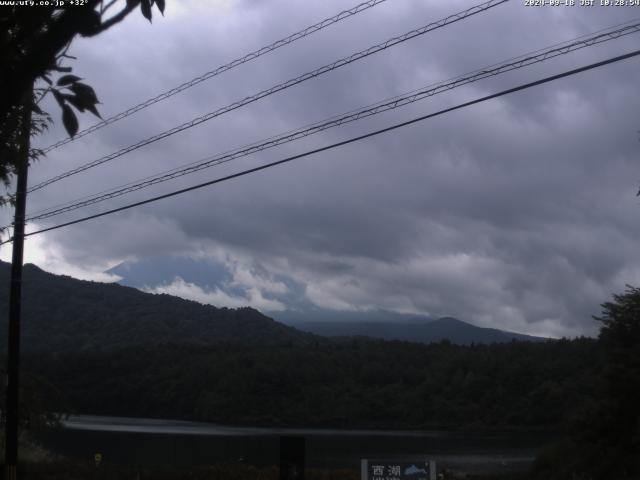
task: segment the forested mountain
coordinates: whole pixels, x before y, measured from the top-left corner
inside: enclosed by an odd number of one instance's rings
[[[344,336],[337,342],[283,325],[251,309],[220,309],[165,295],[154,295],[114,284],[101,284],[48,274],[32,265],[26,265],[24,283],[23,364],[24,409],[37,419],[42,413],[63,412],[184,419],[252,425],[270,425],[425,429],[436,428],[539,428],[564,430],[567,437],[540,457],[536,465],[539,478],[571,478],[570,472],[592,472],[579,478],[637,478],[626,474],[640,471],[637,461],[638,415],[637,407],[640,378],[638,373],[640,290],[631,288],[604,305],[600,338],[550,341],[459,345],[446,341],[428,344]],[[0,264],[0,307],[6,324],[8,263]],[[426,323],[449,328],[453,324],[464,330],[469,326],[452,318]],[[0,335],[5,335],[6,325],[0,327]]]
[[[267,346],[293,344],[306,345],[330,341],[318,336],[367,336],[375,338],[431,343],[445,339],[457,344],[507,342],[514,340],[536,341],[540,338],[491,329],[480,328],[452,318],[433,320],[423,317],[375,312],[372,317],[381,320],[376,322],[350,321],[340,322],[335,315],[328,322],[291,322],[289,326],[276,321],[249,307],[237,309],[219,308],[164,294],[153,294],[113,283],[102,283],[79,280],[46,272],[34,265],[26,264],[24,270],[22,344],[24,351],[94,351],[111,350],[128,346],[159,345],[174,343],[206,346],[221,343],[236,343]],[[0,262],[0,348],[4,350],[7,328],[9,263]],[[387,317],[401,322],[383,321]]]
[[[289,324],[301,330],[324,336],[363,336],[391,340],[398,340],[425,343],[439,342],[443,340],[448,340],[455,344],[466,345],[473,343],[484,343],[484,344],[509,342],[513,340],[528,341],[544,341],[549,339],[488,328],[481,328],[451,317],[440,318],[440,319],[421,322],[404,322],[400,323],[380,321],[376,322],[360,321],[321,321],[290,323]]]
[[[445,339],[457,344],[508,342],[513,340],[538,341],[545,339],[495,329],[481,328],[455,318],[447,317],[438,319],[423,315],[396,312],[379,309],[344,311],[321,308],[309,301],[305,294],[305,285],[286,275],[272,275],[273,280],[287,287],[281,292],[264,292],[265,297],[286,306],[285,310],[264,312],[277,321],[301,330],[325,336],[368,336],[374,338],[411,341],[425,343],[438,342]],[[210,260],[201,260],[183,256],[150,258],[124,262],[104,272],[119,277],[118,284],[144,289],[163,288],[179,279],[205,291],[220,291],[232,297],[246,297],[246,288],[233,281],[233,275],[226,264]]]
[[[445,342],[430,345],[362,339],[348,342],[307,347],[294,346],[279,348],[232,345],[207,347],[176,346],[129,348],[115,352],[27,355],[23,364],[31,373],[55,384],[64,397],[69,410],[79,413],[198,420],[244,425],[397,428],[475,428],[498,427],[558,428],[594,390],[601,361],[601,349],[594,339],[537,343],[516,342],[490,345],[458,346]]]
[[[224,343],[241,343],[247,345],[306,345],[322,340],[311,334],[302,332],[277,322],[250,308],[231,309],[215,307],[167,295],[155,295],[120,285],[77,280],[70,277],[50,274],[31,264],[26,264],[24,270],[22,336],[23,351],[100,351],[132,346],[174,344],[209,345]],[[0,348],[5,348],[7,327],[9,264],[0,261]]]

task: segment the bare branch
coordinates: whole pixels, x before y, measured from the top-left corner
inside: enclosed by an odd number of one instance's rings
[[[53,88],[50,87],[46,88],[41,90],[43,90],[39,98],[35,101],[35,105],[37,106],[42,100],[52,89]]]
[[[107,10],[113,6],[118,0],[111,0],[105,7],[104,2],[105,1],[101,2],[101,12],[100,10],[101,15],[107,12]]]
[[[107,20],[101,23],[101,25],[90,32],[84,33],[83,36],[87,37],[91,37],[97,35],[102,32],[110,28],[116,24],[120,22],[139,5],[140,0],[131,2],[127,2],[127,6],[118,13]]]
[[[57,63],[63,58],[69,58],[69,55],[68,57],[67,53],[71,45],[71,40],[69,40],[62,51],[56,55],[56,63]]]

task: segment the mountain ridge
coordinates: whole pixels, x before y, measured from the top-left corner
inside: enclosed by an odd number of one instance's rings
[[[220,308],[164,294],[153,294],[113,283],[104,283],[74,279],[68,276],[51,274],[32,264],[25,264],[24,269],[23,294],[22,344],[25,351],[100,351],[132,346],[170,344],[212,345],[221,343],[276,346],[292,344],[304,345],[323,340],[316,336],[282,324],[249,307],[236,309]],[[8,284],[10,264],[0,261],[0,318],[3,324],[0,328],[1,349],[6,343],[8,304]]]
[[[250,307],[234,309],[214,306],[165,294],[156,294],[117,284],[79,280],[68,276],[49,273],[32,264],[26,264],[24,268],[22,343],[24,350],[64,352],[81,351],[105,351],[134,346],[148,346],[170,344],[200,345],[231,344],[255,346],[315,345],[332,341],[325,337],[350,337],[430,343],[445,340],[459,344],[508,342],[512,340],[540,341],[545,339],[492,329],[484,329],[450,317],[435,319],[411,315],[388,313],[393,318],[408,318],[409,322],[303,322],[289,323],[278,321]],[[4,326],[0,326],[0,349],[5,347],[7,327],[9,263],[0,262],[0,309]],[[385,318],[385,311],[377,311],[378,318]]]
[[[336,337],[352,336],[391,340],[417,341],[423,343],[437,342],[446,339],[459,344],[507,342],[514,339],[525,341],[542,341],[546,338],[501,330],[481,327],[450,317],[440,317],[449,320],[447,325],[434,324],[430,326],[426,325],[439,319],[424,314],[395,312],[381,309],[359,310],[335,310],[319,307],[310,302],[305,293],[306,286],[283,274],[273,275],[262,268],[256,268],[254,274],[268,280],[278,282],[285,286],[285,292],[262,291],[264,298],[278,302],[288,308],[282,311],[261,310],[267,315],[280,322],[298,329],[325,336]],[[231,297],[243,297],[243,287],[228,266],[214,259],[201,261],[188,257],[171,257],[155,257],[120,263],[104,273],[119,276],[119,283],[148,291],[161,290],[178,278],[204,291],[219,291]]]
[[[328,337],[365,337],[389,340],[409,341],[427,344],[447,340],[455,344],[466,345],[474,343],[481,343],[485,344],[510,342],[514,340],[536,342],[546,341],[550,339],[491,328],[479,327],[452,317],[440,317],[442,318],[427,321],[423,323],[365,322],[346,322],[342,323],[334,321],[328,322],[314,321],[308,322],[284,323],[291,325],[300,330]]]

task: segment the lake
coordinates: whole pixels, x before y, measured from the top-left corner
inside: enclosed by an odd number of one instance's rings
[[[164,465],[183,466],[222,463],[243,463],[258,466],[278,465],[279,459],[279,436],[303,436],[306,440],[306,464],[310,467],[320,469],[349,468],[358,469],[362,458],[426,458],[437,461],[438,466],[473,473],[505,473],[525,470],[531,463],[540,447],[554,438],[553,434],[536,432],[495,432],[417,431],[262,428],[220,425],[197,422],[81,415],[69,417],[63,421],[63,428],[42,434],[39,441],[49,450],[69,457],[88,460],[101,452],[104,464],[160,466]]]

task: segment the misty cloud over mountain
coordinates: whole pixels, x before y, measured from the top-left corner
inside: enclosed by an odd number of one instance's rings
[[[144,282],[145,273],[104,272],[120,264],[150,265],[159,258],[187,258],[201,266],[177,275],[158,265],[160,280],[144,287],[220,305],[249,305],[271,313],[297,306],[344,312],[380,310],[436,318],[449,315],[482,326],[546,336],[595,335],[600,304],[629,284],[640,285],[638,201],[640,108],[638,59],[634,59],[452,113],[391,133],[179,197],[28,239],[25,258],[48,270],[84,278]],[[513,57],[629,20],[632,16],[627,8],[526,8],[521,1],[505,4],[275,95],[30,195],[28,208],[31,212],[169,169]],[[138,14],[95,39],[81,39],[72,46],[74,72],[95,87],[105,117],[346,8],[344,1],[205,2],[188,0],[168,3],[165,16],[150,24]],[[29,182],[36,183],[361,49],[473,5],[468,1],[426,2],[392,0],[187,91],[58,150],[33,166]],[[436,97],[87,209],[84,213],[94,213],[306,151],[530,81],[637,49],[637,35],[632,35],[528,68],[466,86]],[[46,146],[65,135],[59,122],[35,143]],[[78,212],[28,226],[33,230],[78,217]],[[2,210],[0,219],[9,224],[9,209]],[[45,102],[44,108],[57,114],[56,105]],[[83,115],[81,128],[95,120]],[[3,247],[0,257],[7,261],[10,252]]]

